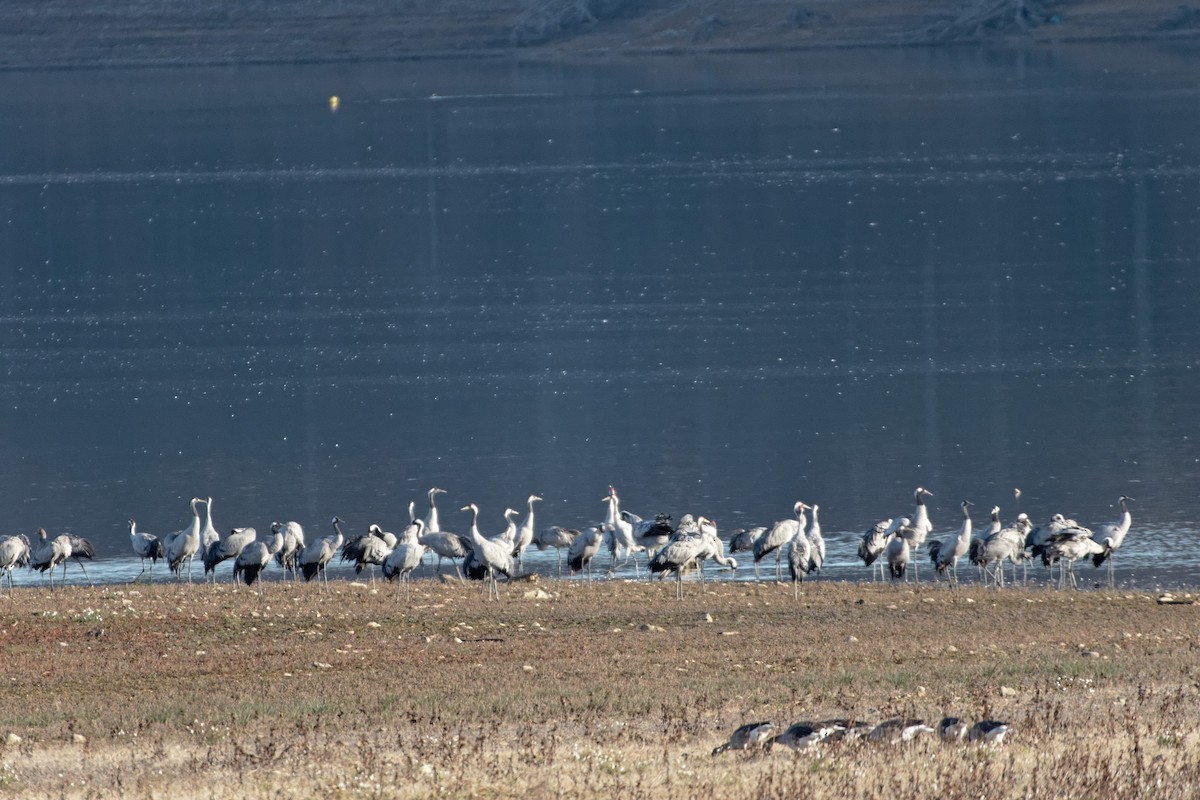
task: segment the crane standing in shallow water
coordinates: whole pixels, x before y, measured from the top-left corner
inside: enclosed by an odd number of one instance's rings
[[[23,533],[11,536],[0,538],[0,571],[7,575],[9,584],[10,596],[14,588],[12,576],[12,571],[16,566],[29,566],[31,554],[30,542]]]
[[[776,580],[782,582],[782,566],[781,561],[784,547],[796,534],[802,534],[806,526],[805,509],[810,508],[804,503],[798,500],[793,506],[797,519],[781,520],[774,523],[754,544],[754,560],[756,564],[771,553],[776,553]]]
[[[192,564],[195,554],[199,551],[201,542],[201,526],[197,505],[202,502],[200,498],[193,497],[190,503],[193,517],[192,526],[169,535],[164,542],[164,547],[169,568],[177,577],[177,581],[182,581],[182,565],[186,560],[188,569],[188,582],[191,583]]]
[[[131,542],[134,552],[141,560],[142,570],[138,577],[147,572],[145,563],[146,559],[151,559],[150,576],[151,581],[153,567],[157,560],[164,557],[163,543],[155,535],[137,531],[135,520],[129,519]]]
[[[563,548],[570,549],[576,538],[580,535],[580,531],[559,526],[549,526],[536,533],[533,542],[540,552],[551,547],[556,548],[557,560],[557,576],[561,578],[562,558],[562,552]]]
[[[274,521],[271,528],[272,533],[280,532],[282,536],[282,545],[275,554],[275,558],[280,567],[291,574],[294,581],[298,570],[298,563],[299,555],[306,545],[303,528],[296,520],[285,523]]]
[[[534,503],[543,500],[540,496],[530,494],[527,500],[528,513],[517,529],[513,555],[517,561],[517,572],[523,571],[523,560],[524,552],[533,541],[535,529],[535,520]]]
[[[972,530],[972,524],[969,511],[970,501],[963,500],[961,504],[963,519],[958,534],[929,542],[928,551],[932,561],[939,573],[945,574],[950,571],[950,582],[952,587],[958,587],[957,566],[958,560],[968,553]]]
[[[646,551],[645,547],[636,543],[633,534],[633,525],[623,518],[620,512],[619,498],[614,487],[610,485],[608,495],[602,501],[608,506],[604,523],[601,528],[608,538],[611,556],[610,575],[614,573],[617,567],[616,560],[618,548],[624,550],[625,558],[620,567],[632,560],[636,578],[640,577],[636,553]]]
[[[1107,560],[1108,566],[1108,583],[1110,589],[1115,588],[1115,578],[1112,553],[1120,547],[1131,526],[1132,518],[1127,503],[1135,499],[1122,495],[1118,501],[1121,511],[1121,517],[1114,523],[1110,523],[1099,526],[1093,536],[1093,541],[1103,545],[1107,539],[1111,544],[1104,551],[1097,553],[1093,556],[1094,566],[1098,568]]]
[[[71,546],[67,535],[61,534],[51,539],[47,539],[47,532],[41,527],[38,531],[38,540],[31,550],[30,559],[30,567],[49,575],[50,590],[54,589],[53,575],[55,567],[60,563],[64,564],[71,554]]]
[[[603,543],[604,535],[598,526],[589,526],[579,533],[572,539],[568,552],[568,568],[573,574],[586,568],[588,582],[592,581],[592,564]]]

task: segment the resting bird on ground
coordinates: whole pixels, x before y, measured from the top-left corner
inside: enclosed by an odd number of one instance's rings
[[[933,733],[935,729],[927,725],[921,720],[895,718],[883,722],[876,726],[867,736],[868,741],[878,741],[894,743],[909,742],[924,733]]]
[[[743,750],[761,748],[768,744],[775,727],[769,722],[757,722],[742,725],[733,732],[727,742],[715,748],[712,752],[714,756],[730,750]]]
[[[1009,732],[1010,728],[1007,724],[996,720],[988,719],[976,723],[967,734],[968,741],[985,743],[998,745],[1003,743],[1005,735]]]
[[[957,717],[945,717],[939,723],[936,729],[939,737],[945,741],[952,742],[956,742],[964,740],[968,731],[968,726],[966,722]]]
[[[808,721],[794,723],[771,741],[771,745],[781,745],[796,750],[809,749],[836,732],[846,728],[837,724],[826,724]]]

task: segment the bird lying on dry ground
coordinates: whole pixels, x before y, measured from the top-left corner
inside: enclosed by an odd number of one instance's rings
[[[958,717],[946,717],[934,728],[920,719],[894,718],[876,724],[848,719],[796,722],[777,735],[774,725],[768,721],[749,723],[738,727],[724,744],[718,746],[712,752],[714,756],[729,750],[769,750],[777,744],[798,752],[814,748],[822,742],[849,741],[863,740],[868,742],[898,744],[910,742],[924,734],[936,732],[943,741],[952,742],[966,741],[994,745],[1002,744],[1011,727],[1006,723],[991,719],[982,720],[972,726]]]

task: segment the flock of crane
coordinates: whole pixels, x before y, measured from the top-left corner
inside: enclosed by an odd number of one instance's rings
[[[751,553],[757,578],[760,562],[774,554],[776,579],[782,581],[785,561],[795,593],[805,577],[822,569],[826,551],[818,517],[819,507],[796,501],[792,517],[770,525],[735,531],[726,546],[713,522],[703,516],[683,515],[676,525],[666,513],[647,521],[622,509],[615,487],[608,487],[605,520],[579,530],[555,526],[536,529],[534,504],[542,498],[530,494],[524,520],[514,508],[505,509],[506,530],[488,537],[479,532],[479,509],[473,503],[460,509],[472,515],[467,536],[442,530],[436,500],[445,490],[435,487],[428,492],[429,508],[424,518],[417,518],[414,502],[409,504],[409,523],[398,536],[373,524],[361,535],[345,537],[339,517],[332,520],[333,534],[307,541],[301,524],[273,522],[269,536],[261,537],[253,527],[236,528],[222,538],[212,524],[212,498],[191,498],[192,525],[162,538],[139,530],[134,520],[128,520],[132,549],[142,562],[142,576],[162,559],[179,580],[191,581],[194,558],[200,555],[206,580],[222,562],[233,560],[233,577],[264,592],[259,577],[273,559],[291,576],[328,583],[326,568],[336,556],[355,565],[356,573],[379,566],[385,579],[397,581],[397,595],[429,553],[452,563],[458,576],[486,581],[489,599],[499,598],[498,575],[514,578],[523,572],[526,548],[556,549],[560,576],[564,549],[571,573],[585,572],[591,581],[594,558],[606,548],[610,555],[609,575],[632,560],[635,577],[640,577],[638,555],[645,557],[648,574],[675,575],[677,595],[682,596],[683,572],[696,568],[703,586],[705,565],[709,560],[731,570],[738,568],[734,553]],[[1107,561],[1109,586],[1114,585],[1112,555],[1121,545],[1131,525],[1130,496],[1119,497],[1120,518],[1093,531],[1058,513],[1038,527],[1022,512],[1011,527],[1001,524],[999,507],[992,507],[990,526],[976,534],[970,514],[971,502],[961,501],[962,521],[957,534],[930,539],[932,528],[925,499],[933,493],[919,486],[913,493],[915,508],[910,516],[879,520],[862,535],[857,554],[882,580],[885,564],[892,580],[904,580],[911,565],[916,580],[923,550],[934,569],[957,586],[959,561],[965,557],[979,569],[981,578],[1003,587],[1005,563],[1024,568],[1034,556],[1048,566],[1059,565],[1059,586],[1077,585],[1073,563],[1088,556],[1098,568]],[[88,577],[82,559],[94,559],[95,549],[87,539],[66,533],[50,538],[42,528],[33,544],[23,533],[0,538],[0,566],[13,588],[12,569],[24,565],[47,574],[53,590],[55,567],[74,560]]]

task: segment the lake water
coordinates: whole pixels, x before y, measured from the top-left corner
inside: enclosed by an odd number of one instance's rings
[[[1134,495],[1134,528],[1116,560],[1122,579],[1142,585],[1195,583],[1200,385],[1200,62],[1188,53],[1112,45],[1029,53],[918,49],[557,64],[438,62],[0,73],[0,370],[0,532],[72,530],[96,542],[101,578],[122,581],[134,572],[125,520],[158,534],[186,527],[192,495],[213,495],[217,529],[296,518],[314,535],[337,513],[357,532],[373,521],[397,531],[430,485],[443,485],[442,527],[466,530],[465,503],[479,503],[485,532],[500,530],[502,509],[541,493],[538,524],[584,525],[599,519],[609,483],[633,512],[705,513],[725,530],[787,517],[796,498],[820,505],[833,577],[866,578],[853,559],[858,535],[876,519],[910,512],[913,486],[930,486],[935,530],[953,532],[961,498],[974,501],[978,526],[994,503],[1014,517],[1013,486],[1036,521],[1060,511],[1091,525],[1115,519],[1118,495]]]

